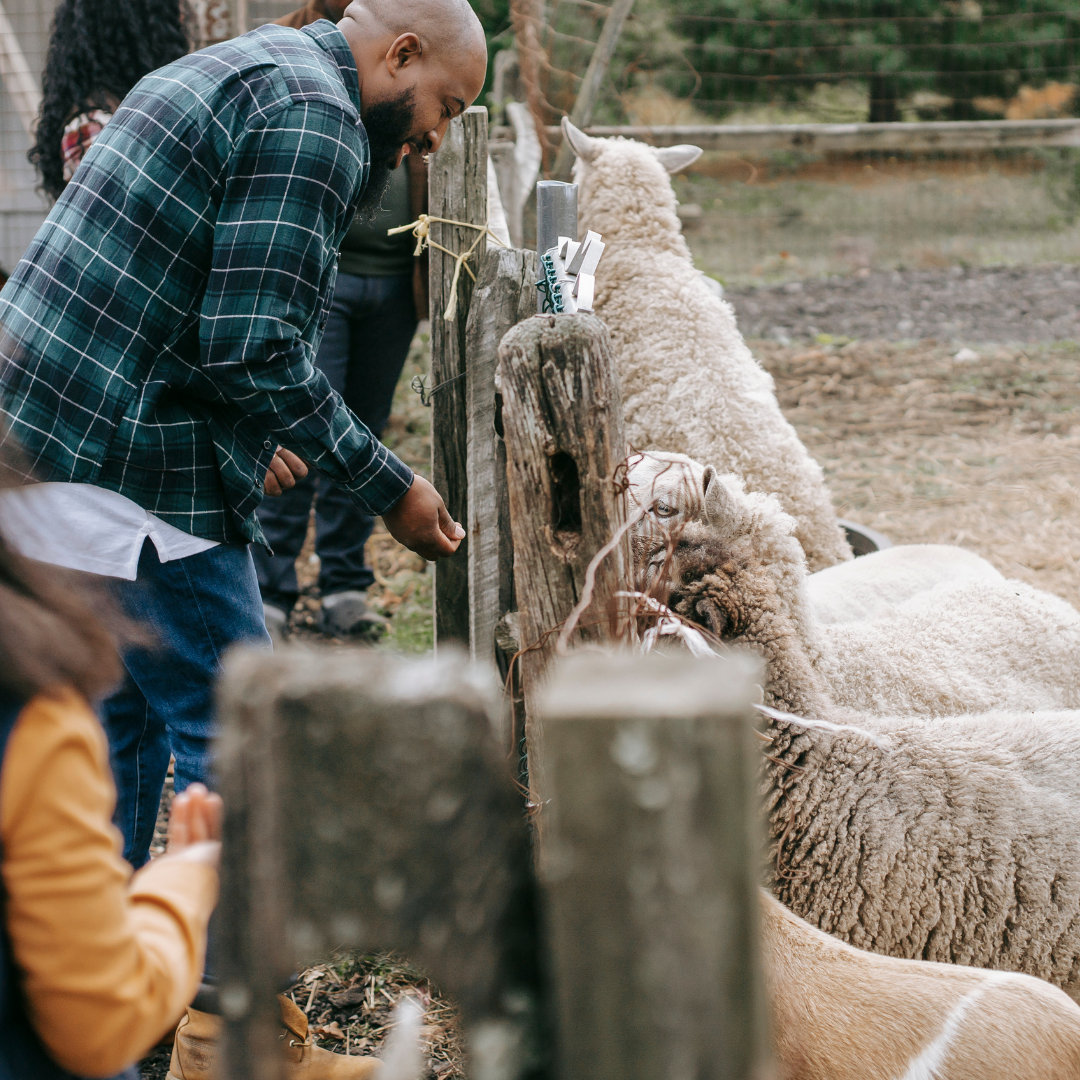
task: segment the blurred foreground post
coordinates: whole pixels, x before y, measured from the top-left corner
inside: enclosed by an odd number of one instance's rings
[[[432,360],[429,384],[431,397],[432,481],[444,499],[453,519],[467,526],[468,518],[466,364],[466,327],[474,283],[488,245],[486,237],[480,239],[471,258],[458,270],[455,259],[432,245],[430,249],[429,276]],[[429,158],[429,215],[481,226],[487,224],[487,109],[473,106],[451,122],[440,150]],[[435,639],[437,647],[455,641],[466,647],[469,641],[468,534],[454,557],[439,562],[435,579]],[[477,229],[432,222],[431,241],[456,254],[466,251],[477,241]],[[456,270],[456,304],[447,318]]]
[[[591,604],[581,615],[571,641],[605,641],[620,633],[617,593],[627,588],[632,576],[629,536],[626,532],[625,462],[626,446],[619,385],[607,330],[602,321],[592,314],[532,316],[504,336],[499,348],[499,385],[508,464],[509,509],[514,551],[514,580],[518,615],[532,802],[542,804],[545,799],[542,722],[536,703],[547,666],[555,654],[560,628],[591,587]],[[591,584],[586,579],[591,561],[611,541],[615,547],[595,569]]]
[[[223,1076],[233,1080],[281,1080],[280,1018],[275,999],[291,972],[342,947],[360,950],[392,949],[406,955],[453,995],[461,1011],[473,1080],[544,1080],[551,1037],[544,1031],[532,861],[521,803],[495,732],[490,676],[480,677],[452,649],[437,660],[408,660],[370,651],[317,652],[285,649],[274,654],[240,653],[230,659],[221,692],[219,770],[226,811],[217,964],[225,1031]]]
[[[669,656],[583,652],[557,663],[542,701],[550,807],[540,856],[559,1041],[559,1080],[652,1080],[691,1077],[701,1080],[762,1080],[769,1075],[765,993],[757,931],[759,867],[763,848],[751,706],[761,667],[742,655],[706,660]]]

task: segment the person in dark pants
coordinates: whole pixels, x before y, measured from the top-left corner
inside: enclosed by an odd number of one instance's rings
[[[356,416],[377,436],[388,422],[394,392],[418,323],[419,278],[414,237],[408,232],[388,237],[387,230],[413,221],[424,208],[426,168],[420,156],[414,156],[393,174],[373,221],[354,220],[341,249],[336,289],[316,363]],[[375,579],[365,557],[365,544],[376,522],[332,483],[312,472],[280,497],[259,507],[259,520],[273,555],[262,548],[252,549],[268,628],[281,633],[300,592],[294,563],[305,540],[313,500],[315,505],[316,551],[320,560],[319,586],[322,597],[322,630],[340,637],[368,632],[379,619],[366,611],[365,592]]]
[[[225,649],[241,641],[269,645],[249,544],[265,542],[255,513],[265,494],[280,494],[313,467],[347,490],[365,513],[381,515],[392,535],[428,560],[453,555],[464,536],[433,487],[381,445],[314,365],[334,293],[338,254],[356,212],[379,207],[388,178],[408,155],[436,152],[449,125],[481,92],[486,70],[485,34],[466,0],[353,0],[339,25],[322,19],[300,30],[271,25],[181,58],[141,79],[98,133],[0,296],[0,449],[11,439],[22,446],[21,486],[0,492],[12,545],[33,560],[101,575],[131,618],[146,617],[161,647],[152,653],[125,651],[126,684],[101,704],[117,784],[126,857],[134,867],[144,864],[170,750],[176,758],[175,789],[212,780],[213,687]]]

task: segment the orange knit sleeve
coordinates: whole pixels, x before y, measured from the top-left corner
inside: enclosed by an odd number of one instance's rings
[[[205,953],[207,920],[216,900],[217,874],[205,865],[159,858],[130,879],[130,866],[120,857],[121,837],[110,821],[115,802],[104,732],[86,702],[73,693],[33,699],[22,711],[12,732],[0,772],[0,838],[8,931],[36,1030],[54,1059],[64,1068],[89,1077],[111,1075],[137,1060],[176,1022],[198,987]]]

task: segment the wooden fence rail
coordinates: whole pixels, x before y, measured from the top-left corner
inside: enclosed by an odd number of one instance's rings
[[[627,588],[631,567],[629,535],[625,531],[626,499],[618,478],[626,453],[620,389],[606,326],[595,315],[533,316],[507,332],[499,348],[499,382],[506,447],[510,518],[514,556],[514,589],[517,606],[530,788],[534,804],[543,808],[548,794],[544,770],[544,727],[537,699],[549,664],[556,654],[560,631],[577,604],[586,596],[589,563],[611,541],[617,541],[613,550],[594,571],[591,605],[579,620],[570,642],[600,642],[610,639],[617,614],[616,593]]]
[[[472,276],[447,253],[434,247],[430,248],[429,281],[432,354],[429,391],[431,398],[432,478],[454,520],[466,524],[468,517],[466,326],[474,285]],[[429,213],[434,216],[484,227],[488,220],[487,109],[473,106],[451,122],[442,146],[429,162]],[[437,646],[453,642],[469,645],[468,534],[455,558],[441,562],[436,571],[435,608],[435,638]],[[433,222],[430,239],[454,254],[468,250],[477,239],[476,229]],[[487,248],[486,237],[478,244],[468,265],[473,275],[479,270]],[[445,318],[456,270],[456,304],[451,318]]]
[[[823,124],[754,125],[596,126],[586,128],[588,134],[604,137],[619,135],[659,146],[693,144],[705,150],[750,153],[782,150],[819,151],[967,151],[1024,148],[1080,146],[1080,118],[1062,119]],[[492,139],[514,140],[513,128],[493,127]],[[547,135],[552,144],[561,144],[562,134],[560,127],[547,127]]]

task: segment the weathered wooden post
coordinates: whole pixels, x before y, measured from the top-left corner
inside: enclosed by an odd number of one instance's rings
[[[445,317],[455,277],[456,259],[432,246],[429,268],[432,367],[430,379],[433,483],[441,493],[453,518],[464,524],[468,519],[467,441],[466,362],[466,325],[474,281],[463,267],[457,272],[456,303],[450,319]],[[440,150],[429,159],[429,212],[431,216],[483,226],[487,221],[487,110],[474,106],[452,121]],[[469,642],[468,561],[468,535],[455,556],[438,564],[435,581],[435,638],[437,647],[454,640],[466,646]],[[432,222],[430,238],[452,253],[465,252],[478,240],[475,229]],[[468,264],[474,274],[479,271],[488,243],[483,237]]]
[[[541,859],[559,1036],[558,1073],[561,1080],[650,1080],[691,1077],[701,1080],[762,1080],[769,1075],[766,1002],[757,932],[759,870],[763,848],[751,706],[761,674],[758,662],[742,655],[708,660],[669,656],[583,652],[557,663],[541,705],[546,725],[549,807]]]
[[[499,346],[499,385],[508,463],[509,508],[514,550],[514,579],[520,631],[521,671],[524,686],[530,786],[534,803],[544,803],[543,727],[536,701],[547,665],[555,654],[559,629],[591,586],[592,603],[577,622],[572,641],[601,641],[609,637],[616,614],[616,593],[627,588],[631,571],[629,538],[624,530],[609,555],[594,568],[592,583],[586,582],[590,564],[599,551],[618,536],[626,521],[625,488],[620,481],[626,450],[619,386],[606,326],[592,314],[535,316],[515,326]]]
[[[462,1012],[470,1056],[470,1075],[479,1080],[543,1080],[550,1038],[543,1030],[543,996],[530,851],[521,805],[495,732],[493,687],[451,649],[436,660],[405,660],[379,652],[283,650],[273,655],[242,653],[230,659],[221,693],[220,777],[226,808],[218,962],[220,1000],[226,1023],[223,1076],[233,1080],[282,1080],[276,995],[296,967],[341,947],[401,950],[453,994]]]
[[[472,297],[466,334],[468,427],[467,453],[469,545],[468,549],[470,650],[473,660],[494,664],[497,660],[495,634],[498,621],[513,609],[513,556],[500,399],[496,387],[499,342],[512,326],[530,316],[535,310],[536,257],[534,252],[510,249],[488,250]]]

